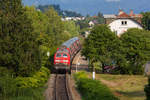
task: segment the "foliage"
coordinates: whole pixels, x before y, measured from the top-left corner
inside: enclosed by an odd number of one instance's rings
[[[103,85],[100,81],[89,79],[86,77],[85,78],[85,73],[81,72],[82,73],[78,73],[75,75],[76,83],[77,87],[82,96],[83,100],[118,100],[105,85]]]
[[[126,73],[133,74],[142,74],[144,70],[143,66],[148,60],[149,62],[150,52],[150,39],[149,41],[150,35],[148,31],[146,31],[138,29],[130,29],[122,35],[121,38],[120,38],[123,43],[125,57],[127,61],[128,66],[127,67]]]
[[[112,73],[119,74],[143,74],[144,70],[144,65],[150,58],[150,42],[149,37],[150,39],[150,35],[149,31],[142,30],[138,29],[130,29],[126,32],[119,38],[114,34],[116,33],[112,33],[108,27],[104,25],[101,25],[94,27],[87,39],[85,39],[85,42],[83,46],[82,54],[86,56],[86,58],[89,58],[92,67],[95,62],[100,62],[102,66],[103,72],[105,66],[114,66],[115,68],[116,69],[110,72]]]
[[[43,86],[47,80],[49,76],[49,70],[47,68],[43,67],[41,68],[39,72],[37,72],[32,76],[34,77],[25,77],[27,78],[23,77],[19,77],[16,79],[14,79],[11,71],[5,68],[1,67],[0,68],[0,73],[1,71],[0,76],[0,99],[5,100],[41,100],[45,99],[43,97],[43,90],[44,92],[45,88],[43,88]]]
[[[66,10],[64,12],[64,16],[69,17],[82,17],[82,15],[81,14],[74,11],[70,11]]]
[[[65,41],[74,36],[78,36],[78,29],[74,23],[75,22],[65,22],[61,21],[61,18],[53,8],[47,9],[44,13],[37,10],[36,10],[34,6],[28,7],[23,7],[21,4],[21,0],[14,0],[12,1],[4,0],[0,2],[0,57],[0,93],[0,99],[7,100],[24,100],[22,99],[28,100],[32,99],[33,100],[39,100],[43,99],[43,95],[41,93],[43,92],[43,88],[39,87],[43,87],[49,76],[49,70],[46,68],[40,66],[43,66],[50,67],[50,60],[54,59],[53,58],[53,55],[58,47]],[[46,55],[49,50],[50,54],[50,58]]]
[[[11,75],[11,71],[4,67],[0,67],[0,100],[2,97],[5,98],[9,95],[12,95],[13,97],[15,90],[16,92],[16,87],[15,83],[16,85],[15,79],[14,81]]]
[[[77,82],[80,78],[87,78],[86,72],[82,71],[79,72],[78,71],[75,75],[74,73],[74,78]]]
[[[84,21],[78,21],[77,23],[80,27],[81,30],[84,29],[88,28],[89,26],[88,22]]]
[[[142,16],[143,14],[142,23],[142,24],[145,30],[150,30],[150,12],[146,12],[144,13],[143,11]]]
[[[14,0],[12,1],[4,0],[0,2],[0,44],[0,66],[6,67],[9,69],[13,70],[16,76],[29,76],[34,72],[40,69],[40,57],[39,46],[37,42],[35,41],[37,37],[37,35],[33,33],[33,28],[31,24],[32,21],[30,20],[24,12],[24,9],[21,3],[21,0]]]
[[[148,85],[145,86],[144,90],[146,94],[147,98],[146,100],[150,100],[150,77],[149,75],[148,81]]]
[[[56,10],[54,11],[58,11],[56,12],[60,15],[58,16],[69,17],[82,17],[82,15],[81,14],[74,11],[62,10],[60,7],[60,5],[56,5],[54,4],[52,5],[40,5],[36,8],[38,9],[43,12],[44,12],[48,9],[52,7]]]
[[[44,67],[40,67],[42,68],[31,77],[18,77],[16,78],[17,86],[21,88],[33,88],[43,86],[45,83],[45,81],[46,83],[49,77],[50,73],[48,69]]]
[[[61,16],[63,16],[63,11],[60,7],[60,5],[55,4],[57,5],[54,4],[52,5],[40,5],[36,8],[43,12],[45,12],[47,10],[52,7],[56,10],[54,11],[58,11],[56,12]]]
[[[42,87],[34,88],[18,88],[17,84],[16,86],[17,82],[13,77],[12,71],[9,70],[4,67],[0,67],[0,73],[1,71],[0,76],[0,99],[3,100],[41,100],[45,99],[43,97],[43,91],[46,89]],[[46,69],[42,69],[43,71]]]
[[[104,68],[105,65],[111,65],[114,60],[114,57],[116,53],[115,54],[115,49],[118,48],[118,43],[120,43],[119,40],[115,34],[116,33],[112,33],[110,29],[105,25],[99,25],[95,27],[94,27],[92,31],[91,30],[91,34],[88,36],[89,37],[85,39],[85,42],[83,46],[82,55],[85,55],[87,59],[88,58],[89,58],[91,63],[92,65],[92,63],[100,61],[101,65],[102,63],[102,68]]]
[[[72,37],[80,35],[79,34],[79,26],[76,25],[74,21],[65,21],[64,24],[64,28],[66,33],[67,31],[69,36],[70,35],[69,37]],[[67,34],[66,35],[67,37]]]
[[[38,36],[36,41],[40,44],[39,48],[40,48],[41,57],[42,61],[41,59],[42,66],[48,66],[48,67],[53,64],[50,63],[50,61],[53,62],[53,55],[58,47],[65,41],[74,36],[77,36],[78,34],[79,29],[75,24],[73,21],[69,21],[65,22],[61,21],[61,18],[56,11],[52,8],[46,9],[44,13],[36,10],[34,6],[30,7],[25,7],[25,12],[28,16],[28,18],[32,20],[32,24],[34,31],[37,35]],[[50,54],[50,57],[46,57],[48,56],[46,55],[49,50]]]

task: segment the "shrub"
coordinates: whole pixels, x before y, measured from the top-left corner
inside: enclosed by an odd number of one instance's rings
[[[86,72],[82,71],[80,72],[76,72],[78,73],[74,74],[74,78],[77,82],[80,78],[87,78]]]
[[[120,100],[114,96],[109,89],[109,88],[104,85],[99,81],[98,80],[94,80],[87,78],[87,75],[85,78],[85,74],[86,75],[84,72],[80,72],[80,73],[75,74],[76,82],[77,87],[83,98],[83,100]],[[84,77],[82,77],[83,75]]]
[[[48,69],[44,67],[40,67],[42,68],[31,77],[17,77],[16,79],[17,83],[17,87],[18,86],[21,88],[27,88],[38,87],[43,86],[48,79],[48,78],[50,74],[49,69]]]

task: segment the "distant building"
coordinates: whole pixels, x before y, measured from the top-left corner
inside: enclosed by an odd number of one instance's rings
[[[97,20],[93,20],[88,23],[90,27],[91,27],[95,25],[99,24]]]
[[[92,26],[91,27],[95,25],[93,21],[91,21],[88,23],[90,25],[88,26]]]
[[[105,19],[105,24],[109,24],[113,21],[117,19],[117,16],[112,14],[106,14],[108,15],[103,15]]]
[[[86,18],[84,17],[67,17],[60,19],[63,21],[67,21],[71,20],[75,21],[84,20]]]
[[[119,36],[129,29],[130,28],[136,28],[143,29],[141,23],[142,15],[140,14],[135,14],[134,15],[133,10],[131,10],[129,15],[124,12],[123,10],[119,10],[119,11],[118,15],[112,15],[114,14],[110,15],[104,15],[106,25],[107,23],[108,25],[113,32],[114,32]]]

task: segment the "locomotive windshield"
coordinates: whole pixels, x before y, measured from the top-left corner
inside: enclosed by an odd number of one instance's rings
[[[56,57],[61,57],[61,55],[62,54],[58,53],[57,52]]]
[[[67,54],[63,54],[63,57],[67,58]]]

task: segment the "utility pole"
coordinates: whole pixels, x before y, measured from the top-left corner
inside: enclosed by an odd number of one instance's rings
[[[93,80],[95,80],[95,68],[92,64],[93,68]]]

